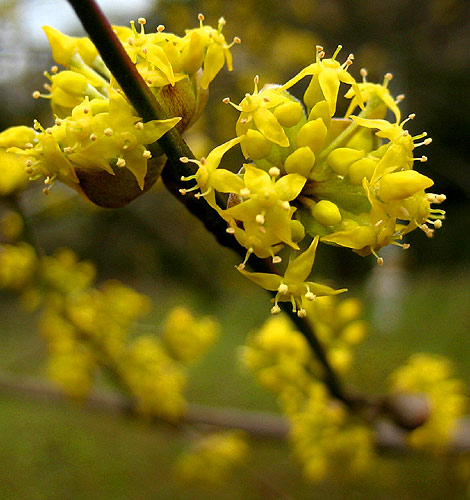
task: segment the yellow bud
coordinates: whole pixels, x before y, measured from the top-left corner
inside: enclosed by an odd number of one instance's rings
[[[70,93],[75,94],[83,94],[88,84],[87,78],[83,75],[75,72],[66,70],[52,76],[51,80],[54,85]]]
[[[325,226],[332,226],[337,224],[341,222],[342,218],[341,214],[336,204],[327,200],[322,200],[317,203],[313,209],[312,214],[316,221],[321,224]]]
[[[265,138],[259,131],[253,129],[249,129],[243,141],[243,145],[247,154],[251,159],[255,161],[260,159],[265,158],[270,154],[272,147],[272,143]]]
[[[357,320],[347,325],[342,331],[342,337],[344,341],[351,345],[355,345],[361,342],[367,334],[368,326],[367,322],[362,320]]]
[[[284,164],[284,168],[288,174],[293,173],[297,173],[305,177],[308,177],[312,168],[313,168],[315,161],[315,155],[309,147],[300,147],[287,157]]]
[[[92,66],[93,63],[98,54],[96,47],[90,39],[86,37],[78,38],[77,37],[76,42],[79,53],[82,58],[87,65]]]
[[[303,114],[302,107],[299,102],[293,101],[288,101],[275,108],[273,112],[274,115],[280,124],[282,126],[288,128],[298,124]]]
[[[433,185],[433,181],[429,178],[413,170],[407,170],[403,171],[386,174],[380,181],[379,197],[386,202],[399,200],[407,198],[412,195]]]
[[[76,40],[49,26],[43,26],[43,29],[48,39],[52,51],[52,55],[55,61],[63,66],[67,66],[74,53],[78,51]]]
[[[297,135],[296,141],[297,147],[302,147],[307,146],[314,152],[319,150],[323,144],[327,134],[327,129],[322,119],[318,118],[308,122],[301,127]]]
[[[364,151],[359,151],[354,149],[346,148],[336,148],[328,155],[327,160],[328,165],[339,175],[346,175],[349,165],[354,162],[362,158],[364,154]]]
[[[309,115],[308,120],[313,121],[318,118],[322,119],[326,127],[329,127],[331,122],[331,118],[328,103],[324,100],[317,102],[312,109]]]
[[[363,158],[358,160],[351,164],[348,171],[349,177],[351,184],[359,186],[362,185],[363,178],[370,180],[374,171],[377,162],[369,158]]]

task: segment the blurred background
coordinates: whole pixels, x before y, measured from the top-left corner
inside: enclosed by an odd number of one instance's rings
[[[395,75],[389,87],[393,95],[406,94],[401,111],[418,115],[409,127],[414,135],[426,130],[434,142],[425,150],[430,160],[419,169],[435,181],[434,193],[446,193],[447,220],[431,241],[419,230],[409,236],[410,250],[384,251],[385,265],[378,269],[373,258],[363,258],[341,249],[320,248],[316,273],[364,299],[372,326],[370,337],[358,350],[356,384],[365,390],[380,391],[389,372],[413,352],[424,351],[450,356],[460,377],[470,381],[470,179],[469,170],[470,117],[470,2],[463,0],[284,0],[172,0],[99,1],[112,23],[127,25],[128,20],[146,16],[148,31],[163,23],[168,31],[178,34],[198,25],[197,14],[202,12],[213,27],[222,15],[228,20],[224,31],[227,41],[238,35],[243,43],[233,48],[234,72],[222,71],[212,85],[208,108],[198,124],[186,134],[197,156],[234,136],[237,112],[220,101],[228,95],[237,104],[253,87],[253,77],[258,73],[261,84],[286,81],[314,59],[316,43],[324,46],[328,57],[342,43],[341,62],[353,51],[356,60],[350,71],[358,80],[360,67],[367,67],[370,81],[381,81],[386,71]],[[252,462],[221,490],[186,489],[169,475],[171,461],[187,439],[183,433],[150,427],[134,419],[83,412],[78,405],[46,405],[3,395],[0,401],[0,498],[110,500],[215,498],[222,499],[323,499],[414,499],[469,498],[454,459],[436,460],[412,454],[403,458],[384,454],[371,477],[359,481],[341,476],[314,486],[303,483],[299,470],[289,461],[286,444],[268,441],[254,443]],[[39,180],[24,193],[21,203],[36,232],[37,239],[48,253],[64,245],[97,264],[100,279],[117,278],[151,296],[155,305],[147,324],[157,328],[167,308],[182,302],[198,313],[218,315],[224,327],[221,341],[193,371],[189,399],[197,403],[276,411],[275,401],[240,370],[236,351],[248,332],[262,323],[268,314],[267,296],[232,270],[238,258],[219,246],[192,216],[160,186],[123,209],[113,211],[91,206],[65,187],[55,185],[50,197],[43,197]],[[52,122],[47,100],[34,100],[30,95],[46,81],[41,73],[53,64],[42,25],[48,24],[70,35],[84,34],[66,0],[4,0],[0,4],[0,131],[12,125],[31,125],[34,117],[46,126]],[[35,332],[35,319],[23,310],[12,295],[0,293],[0,370],[20,375],[43,376],[44,345]],[[237,170],[242,156],[230,152],[225,166]]]

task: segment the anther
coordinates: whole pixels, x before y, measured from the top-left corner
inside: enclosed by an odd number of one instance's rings
[[[237,44],[241,44],[241,38],[237,36],[235,36],[233,40],[234,43]]]
[[[126,160],[125,162],[124,158],[119,158],[116,163],[116,166],[121,167],[125,167],[126,165]]]
[[[382,218],[381,220],[380,220],[375,223],[375,227],[379,227],[383,222]]]
[[[44,131],[49,135],[52,135],[52,129],[53,128],[49,127]]]
[[[280,307],[276,304],[276,305],[272,307],[270,311],[271,311],[271,314],[276,315],[274,314],[279,314],[281,311]]]
[[[255,85],[258,85],[259,83],[259,75],[257,75],[254,77],[254,81]]]
[[[97,136],[96,134],[92,133],[89,137],[91,141],[96,141],[98,137]]]
[[[185,188],[181,188],[180,190],[179,188],[179,192],[181,195],[185,195],[187,194],[187,190]]]
[[[156,31],[160,33],[163,32],[165,30],[165,26],[163,25],[158,25],[156,30],[158,30]]]
[[[25,144],[25,149],[30,149],[34,148],[34,145],[31,143],[29,142]],[[35,126],[33,127],[37,130],[38,130]]]
[[[57,73],[59,69],[58,66],[54,65],[51,67],[51,71],[54,75],[55,74]]]
[[[135,124],[135,128],[138,130],[143,130],[144,126],[143,122],[138,122]]]
[[[84,114],[88,114],[90,112],[89,108],[83,108],[83,112]]]
[[[272,261],[273,264],[278,264],[282,262],[282,258],[279,256],[273,256]]]
[[[286,294],[287,293],[289,289],[288,285],[281,283],[278,288],[277,291],[282,294]]]
[[[235,234],[235,229],[233,227],[229,227],[226,229],[226,233],[234,235],[232,234]]]
[[[205,16],[201,13],[199,13],[198,16],[197,15],[199,21],[201,22],[205,20]]]
[[[58,118],[55,119],[55,123],[57,126],[61,126],[62,124],[62,120]]]
[[[310,291],[309,291],[305,294],[305,298],[310,301],[312,301],[316,299],[316,296]]]
[[[64,148],[64,153],[69,154],[73,153],[73,148],[69,146],[65,147]]]
[[[138,23],[142,25],[144,25],[148,22],[147,21],[145,18],[141,17],[139,18],[138,19]]]
[[[241,120],[240,118],[240,123],[243,124],[247,123],[248,120],[246,118],[242,118]]]
[[[27,159],[25,163],[26,167],[31,167],[32,165],[32,161],[31,159]]]
[[[300,308],[297,313],[298,317],[301,318],[305,318],[307,315],[307,313],[305,309],[304,308]]]
[[[405,98],[405,94],[401,94],[397,96],[395,100],[395,103],[398,104],[404,100]]]
[[[111,137],[113,134],[113,130],[110,128],[106,128],[104,131],[104,135],[108,137]]]
[[[150,159],[152,156],[151,152],[149,150],[145,150],[143,153],[143,157],[146,159]]]
[[[360,71],[360,75],[362,76],[364,84],[365,83],[367,82],[366,77],[368,76],[368,72],[366,68],[361,68]]]
[[[434,221],[434,226],[436,229],[440,229],[442,226],[442,221],[439,219],[438,219]]]
[[[226,19],[225,21],[224,17],[222,17],[218,20],[218,24],[224,26],[226,25]]]
[[[377,259],[377,263],[379,266],[383,266],[384,261],[382,257],[378,257]]]
[[[223,103],[228,104],[230,103],[230,98],[228,97],[224,98],[222,100]]]
[[[288,201],[284,201],[283,203],[282,201],[282,206],[283,210],[288,211],[290,211],[290,205]]]
[[[46,196],[50,194],[50,189],[48,188],[44,188],[42,191],[45,196],[46,194]]]
[[[277,167],[271,167],[268,172],[271,177],[278,177],[280,174],[280,169]]]
[[[242,188],[240,191],[240,196],[243,198],[248,198],[250,195],[251,194],[249,189],[247,188]]]
[[[265,218],[263,214],[257,214],[255,218],[256,222],[261,225],[265,223]]]
[[[187,157],[180,157],[180,162],[184,163],[188,163],[189,162],[189,158]],[[183,178],[180,180],[184,180]]]
[[[33,92],[32,96],[34,99],[38,99],[40,96],[41,95],[39,91],[37,91],[37,90]]]

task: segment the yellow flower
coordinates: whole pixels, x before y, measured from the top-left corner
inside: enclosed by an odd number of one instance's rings
[[[319,238],[318,235],[312,242],[308,248],[289,263],[285,271],[283,276],[267,273],[252,273],[239,269],[240,272],[249,279],[268,291],[276,291],[274,302],[274,307],[270,310],[274,314],[281,312],[278,302],[291,302],[295,313],[297,310],[298,317],[303,317],[307,314],[302,304],[304,298],[310,301],[315,299],[318,296],[335,295],[348,291],[344,289],[335,290],[327,286],[310,281],[306,281],[312,270]]]
[[[268,173],[250,164],[246,164],[244,176],[244,189],[237,192],[247,200],[224,211],[223,216],[233,218],[248,224],[256,222],[260,231],[266,234],[276,242],[283,242],[296,249],[300,247],[292,240],[291,221],[292,215],[295,209],[288,203],[298,197],[307,179],[299,174],[290,174],[283,176],[275,181],[275,177],[279,175],[279,169],[273,169]]]
[[[352,63],[353,58],[351,54],[343,64],[336,61],[336,57],[342,47],[339,45],[335,52],[331,58],[324,59],[325,54],[321,46],[317,46],[316,62],[306,67],[297,75],[282,86],[282,89],[288,89],[306,76],[312,76],[311,82],[304,95],[304,101],[308,109],[311,109],[316,103],[324,98],[327,102],[330,116],[334,116],[336,109],[336,105],[339,87],[341,82],[352,85],[354,92],[358,99],[362,108],[362,102],[359,88],[354,78],[346,70]]]
[[[222,30],[226,23],[223,17],[219,19],[217,30],[207,25],[203,26],[204,16],[199,13],[200,27],[195,29],[187,30],[183,42],[183,63],[187,69],[197,70],[203,61],[203,73],[201,79],[200,84],[203,89],[207,89],[209,85],[222,68],[225,62],[229,71],[233,70],[232,61],[232,57],[230,50],[234,43],[240,43],[240,39],[236,37],[231,44],[227,44],[224,36]],[[194,65],[193,61],[197,62]]]

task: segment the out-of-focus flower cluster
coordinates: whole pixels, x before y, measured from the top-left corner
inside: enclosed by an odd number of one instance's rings
[[[245,434],[240,431],[224,431],[203,436],[193,442],[191,447],[180,455],[174,466],[174,472],[178,479],[191,484],[214,485],[218,485],[223,484],[233,470],[246,462],[248,455],[248,445]]]
[[[56,66],[46,75],[50,82],[45,85],[47,93],[34,92],[34,97],[49,97],[56,122],[51,127],[44,127],[36,121],[33,128],[13,127],[0,134],[0,164],[9,171],[1,177],[0,194],[7,194],[24,186],[28,179],[45,178],[46,194],[56,180],[62,181],[98,205],[115,208],[124,205],[152,186],[158,177],[165,160],[161,149],[154,143],[176,125],[181,132],[197,120],[206,104],[208,86],[225,64],[232,70],[232,59],[230,48],[239,38],[230,44],[226,43],[222,30],[226,22],[221,18],[216,29],[202,23],[205,16],[199,15],[200,27],[186,31],[183,37],[165,32],[164,26],[159,26],[154,33],[144,33],[145,19],[139,19],[140,31],[131,21],[131,28],[116,26],[114,30],[130,58],[169,118],[144,123],[132,107],[107,68],[92,42],[87,38],[70,37],[48,26],[44,27],[56,62],[66,68],[62,71]]]
[[[135,334],[136,322],[150,310],[150,298],[117,281],[108,281],[98,286],[94,285],[95,269],[91,263],[78,260],[76,255],[69,249],[58,250],[53,256],[38,257],[34,249],[26,243],[0,245],[0,287],[22,293],[23,302],[30,308],[42,307],[40,318],[40,331],[49,346],[48,374],[71,397],[82,399],[88,395],[99,370],[112,375],[111,379],[135,398],[137,410],[146,415],[175,420],[182,416],[186,407],[184,392],[188,380],[184,365],[200,358],[210,347],[217,337],[218,324],[210,318],[196,319],[188,309],[178,307],[170,311],[160,336],[147,334]]]
[[[460,420],[470,408],[469,401],[463,381],[454,377],[453,368],[450,361],[445,358],[422,353],[418,353],[412,356],[405,365],[397,369],[390,377],[390,388],[392,393],[400,394],[411,394],[423,397],[429,406],[430,416],[423,425],[411,431],[408,436],[409,443],[414,447],[438,452],[444,450],[451,442]]]
[[[278,301],[292,302],[293,308],[301,317],[305,315],[305,304],[319,296],[336,294],[344,291],[318,286],[306,280],[311,270],[318,241],[351,249],[361,255],[375,255],[380,265],[383,261],[376,252],[390,243],[406,248],[408,244],[402,242],[404,236],[417,227],[431,237],[434,229],[441,227],[445,212],[430,205],[444,201],[445,196],[425,192],[434,183],[431,179],[413,169],[415,161],[426,162],[426,156],[414,157],[414,148],[431,143],[425,132],[413,137],[404,126],[414,115],[403,120],[398,105],[401,97],[393,98],[387,88],[392,75],[387,74],[382,84],[369,83],[366,78],[367,71],[361,70],[363,80],[360,84],[347,72],[353,60],[352,54],[341,64],[337,59],[341,47],[328,59],[322,47],[317,47],[316,60],[283,85],[269,84],[258,90],[259,76],[255,78],[255,89],[237,105],[226,99],[240,113],[236,126],[237,137],[216,148],[200,161],[181,158],[182,162],[194,161],[198,168],[195,175],[184,178],[196,182],[196,187],[180,189],[183,195],[190,191],[199,190],[195,195],[205,199],[228,224],[227,231],[247,250],[245,261],[238,267],[244,275],[266,289],[277,292],[272,313],[279,313]],[[251,253],[260,258],[271,258],[274,265],[282,261],[279,251],[286,247],[290,250],[290,260],[283,277],[273,278],[274,274],[249,273],[243,270]],[[219,167],[223,155],[238,143],[247,161],[238,174]],[[341,83],[350,87],[345,96],[351,103],[342,118],[335,118]],[[301,102],[290,94],[288,90],[306,77],[310,80]],[[227,207],[220,207],[216,201],[216,193],[231,193]],[[386,118],[389,113],[394,116],[390,122]]]
[[[321,368],[312,356],[311,349],[304,337],[296,331],[285,316],[277,316],[270,319],[256,332],[249,337],[242,351],[242,361],[260,384],[275,393],[290,424],[290,437],[294,455],[302,465],[306,477],[313,481],[321,481],[332,470],[340,467],[353,473],[366,469],[373,457],[373,436],[366,424],[355,420],[342,403],[331,398],[321,380],[322,373]],[[350,348],[364,338],[367,328],[361,317],[362,309],[360,301],[356,299],[348,299],[340,302],[334,297],[323,297],[312,303],[307,317],[314,325],[327,349],[327,353],[333,365],[344,372],[351,362],[352,356]]]

